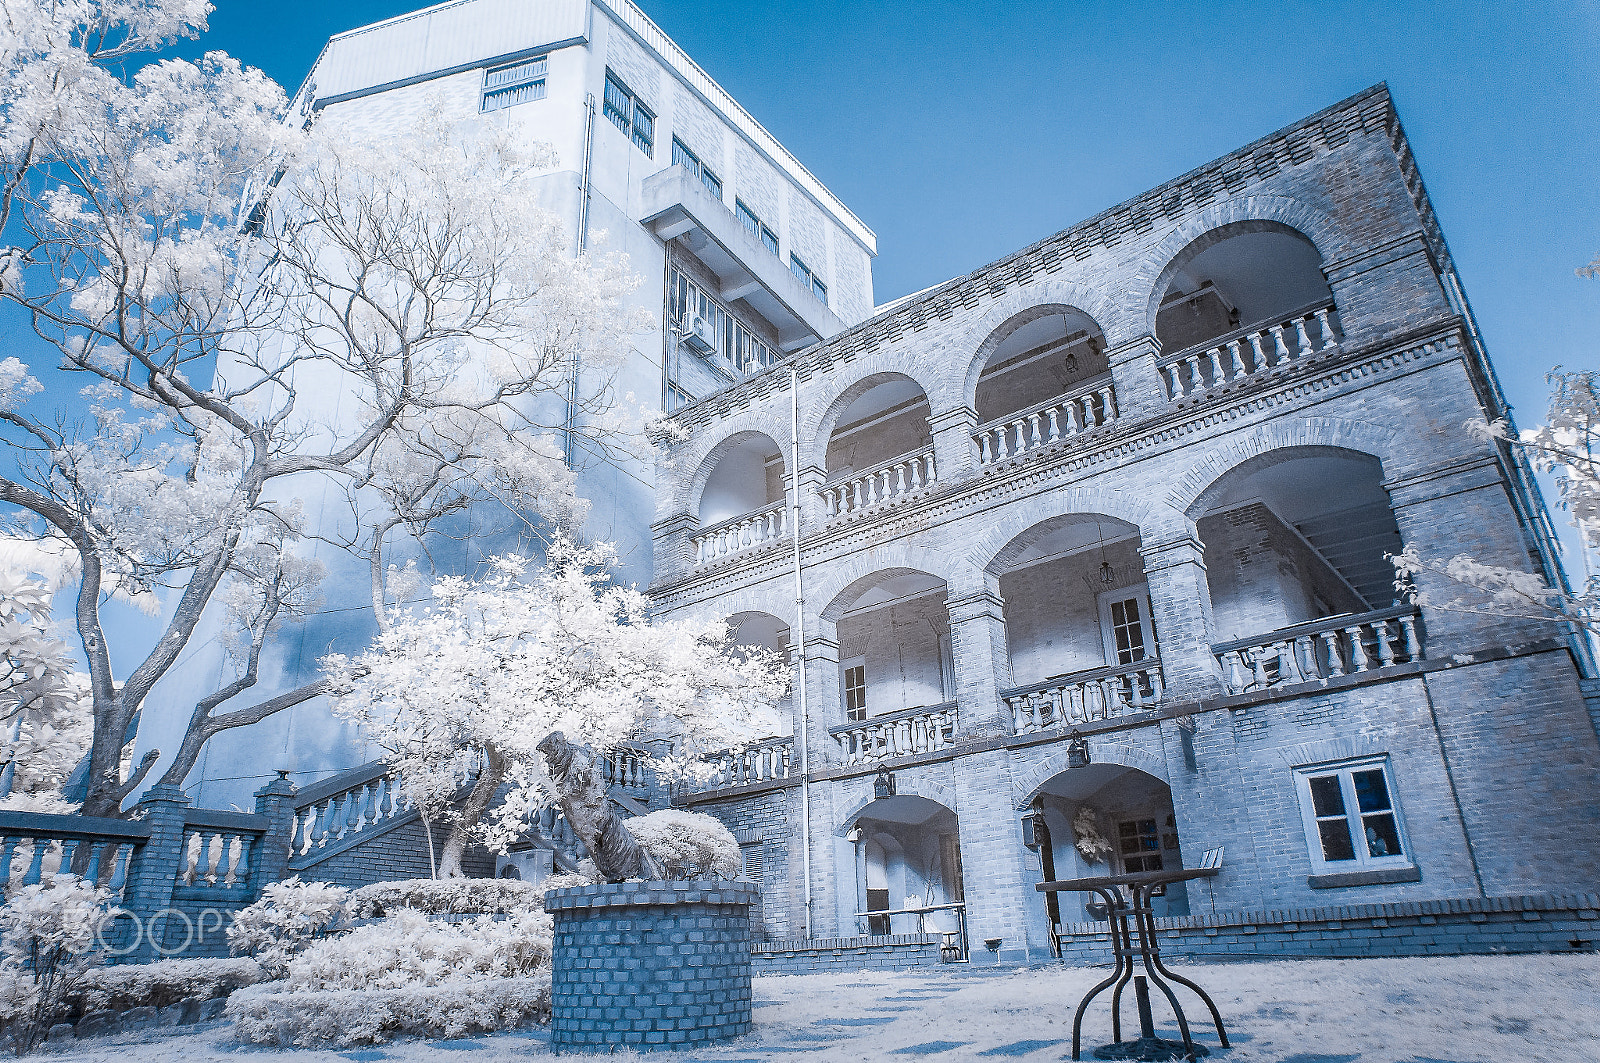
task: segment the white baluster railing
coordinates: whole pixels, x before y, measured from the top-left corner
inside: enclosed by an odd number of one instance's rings
[[[705,758],[711,773],[701,781],[691,781],[690,788],[701,792],[788,778],[798,773],[799,767],[792,736],[764,740],[739,749],[722,751]]]
[[[608,786],[639,790],[648,788],[649,783],[646,766],[649,754],[627,747],[618,747],[605,754],[603,761],[604,780]]]
[[[357,772],[355,777],[342,785],[339,776],[308,787],[297,797],[290,851],[291,858],[309,855],[371,830],[413,807],[410,798],[402,794],[397,777],[382,762]]]
[[[1372,612],[1328,618],[1280,630],[1255,638],[1213,645],[1212,650],[1222,670],[1230,694],[1347,676],[1387,666],[1425,660],[1416,608],[1404,606]]]
[[[824,486],[819,492],[828,519],[861,512],[911,496],[936,482],[937,476],[932,446],[898,457],[848,479]]]
[[[1163,694],[1163,681],[1158,658],[1148,658],[1134,663],[1073,673],[1039,683],[1000,692],[1000,698],[1010,712],[1013,733],[1019,735],[1039,732],[1054,727],[1070,727],[1142,712],[1155,708]]]
[[[788,535],[788,508],[786,502],[778,502],[756,512],[739,516],[694,535],[691,540],[695,553],[695,564],[703,564],[782,539]]]
[[[1053,398],[1035,406],[986,423],[973,433],[981,464],[988,465],[1112,423],[1118,416],[1114,384],[1106,377],[1070,394]]]
[[[206,887],[244,892],[251,888],[250,877],[260,850],[260,842],[266,828],[241,825],[244,815],[205,809],[193,809],[185,816],[184,841],[176,874],[176,885],[180,887]]]
[[[830,733],[839,743],[847,764],[852,765],[884,759],[939,751],[953,743],[958,722],[957,706],[953,701],[938,706],[913,708],[831,728]]]
[[[1179,352],[1162,360],[1158,368],[1170,401],[1193,396],[1337,347],[1341,338],[1336,309],[1332,302],[1324,302],[1236,331]]]
[[[76,857],[81,865],[80,876],[107,888],[115,900],[121,901],[130,862],[137,848],[146,844],[152,829],[144,823],[74,815],[0,812],[0,893],[40,883],[45,877],[71,872]]]

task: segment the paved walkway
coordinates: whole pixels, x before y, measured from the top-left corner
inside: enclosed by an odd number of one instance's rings
[[[1600,1063],[1600,955],[1291,961],[1179,966],[1216,998],[1234,1047],[1222,1051],[1198,1002],[1181,995],[1200,1043],[1210,1046],[1215,1063]],[[608,1059],[679,1063],[786,1063],[797,1060],[849,1063],[993,1063],[1012,1059],[1032,1063],[1070,1058],[1071,1016],[1082,993],[1107,972],[1057,966],[997,970],[954,965],[901,973],[756,979],[756,1030],[748,1037],[712,1048],[640,1057],[621,1051]],[[292,1060],[296,1063],[481,1063],[552,1061],[545,1029],[514,1031],[469,1040],[400,1042],[364,1049],[278,1052],[235,1043],[226,1024],[174,1036],[107,1037],[50,1053],[63,1063],[198,1063],[229,1059]],[[1084,1021],[1084,1059],[1110,1038],[1109,1007],[1097,1000]],[[1158,1002],[1156,1019],[1164,1037],[1178,1035]],[[1130,993],[1125,1003],[1125,1031],[1138,1028]]]

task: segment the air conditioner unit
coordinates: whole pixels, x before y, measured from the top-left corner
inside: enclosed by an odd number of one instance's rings
[[[682,342],[701,354],[713,354],[716,350],[716,336],[712,323],[704,318],[696,316],[690,320],[682,338]]]

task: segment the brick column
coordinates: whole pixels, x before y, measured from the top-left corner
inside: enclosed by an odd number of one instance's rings
[[[1157,367],[1157,359],[1161,352],[1160,342],[1146,334],[1108,350],[1107,355],[1116,391],[1116,401],[1120,418],[1142,419],[1165,411],[1168,405],[1166,390]]]
[[[839,649],[835,625],[816,617],[808,617],[805,624],[807,633],[804,660],[806,674],[809,727],[809,757],[812,770],[840,761],[838,744],[829,733],[830,728],[844,723],[839,670]]]
[[[1024,867],[1020,815],[1011,805],[1012,786],[1007,752],[1003,748],[960,758],[954,769],[969,953],[973,964],[1024,962],[1028,957],[1027,930],[1034,879]],[[987,951],[984,940],[1002,938],[998,954]]]
[[[700,526],[698,521],[692,514],[680,513],[652,523],[654,563],[653,570],[657,578],[673,572],[683,571],[693,564],[694,557],[690,544],[690,534]]]
[[[1003,601],[997,593],[998,581],[990,576],[981,587],[951,590],[947,597],[961,731],[965,733],[1009,733],[1011,720],[998,699],[998,691],[1010,685],[1011,675],[1003,612]]]
[[[158,959],[149,937],[149,930],[164,933],[167,921],[152,918],[171,905],[176,879],[185,853],[184,840],[185,811],[191,802],[180,787],[159,785],[150,788],[135,808],[139,818],[151,828],[149,840],[135,852],[127,872],[122,905],[138,918],[146,931],[137,948],[128,953],[128,961],[147,962]]]
[[[826,522],[826,506],[819,492],[826,481],[826,472],[821,466],[809,465],[801,468],[799,478],[800,490],[799,503],[802,534],[819,528]]]
[[[972,432],[978,422],[975,410],[968,405],[934,414],[928,418],[932,434],[937,481],[942,482],[954,482],[971,476],[978,467],[977,450],[972,438]]]
[[[287,779],[287,771],[280,770],[279,777],[255,793],[255,813],[267,817],[271,822],[261,838],[251,871],[251,894],[258,896],[263,885],[283,879],[287,873],[294,826],[294,798],[298,789]]]
[[[1224,690],[1221,671],[1209,647],[1215,638],[1210,595],[1203,558],[1203,546],[1193,535],[1141,544],[1158,643],[1167,701],[1188,701],[1220,695]]]

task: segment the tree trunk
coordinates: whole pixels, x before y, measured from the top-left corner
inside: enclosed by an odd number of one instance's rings
[[[485,744],[485,764],[440,854],[437,876],[441,879],[466,877],[461,867],[461,863],[470,833],[478,824],[508,772],[508,761],[494,744]]]
[[[585,844],[601,875],[609,882],[619,882],[634,878],[657,879],[664,877],[657,863],[637,842],[611,807],[609,793],[592,751],[567,739],[558,731],[546,737],[536,748],[544,756],[552,779],[558,790],[558,801],[569,824]]]

